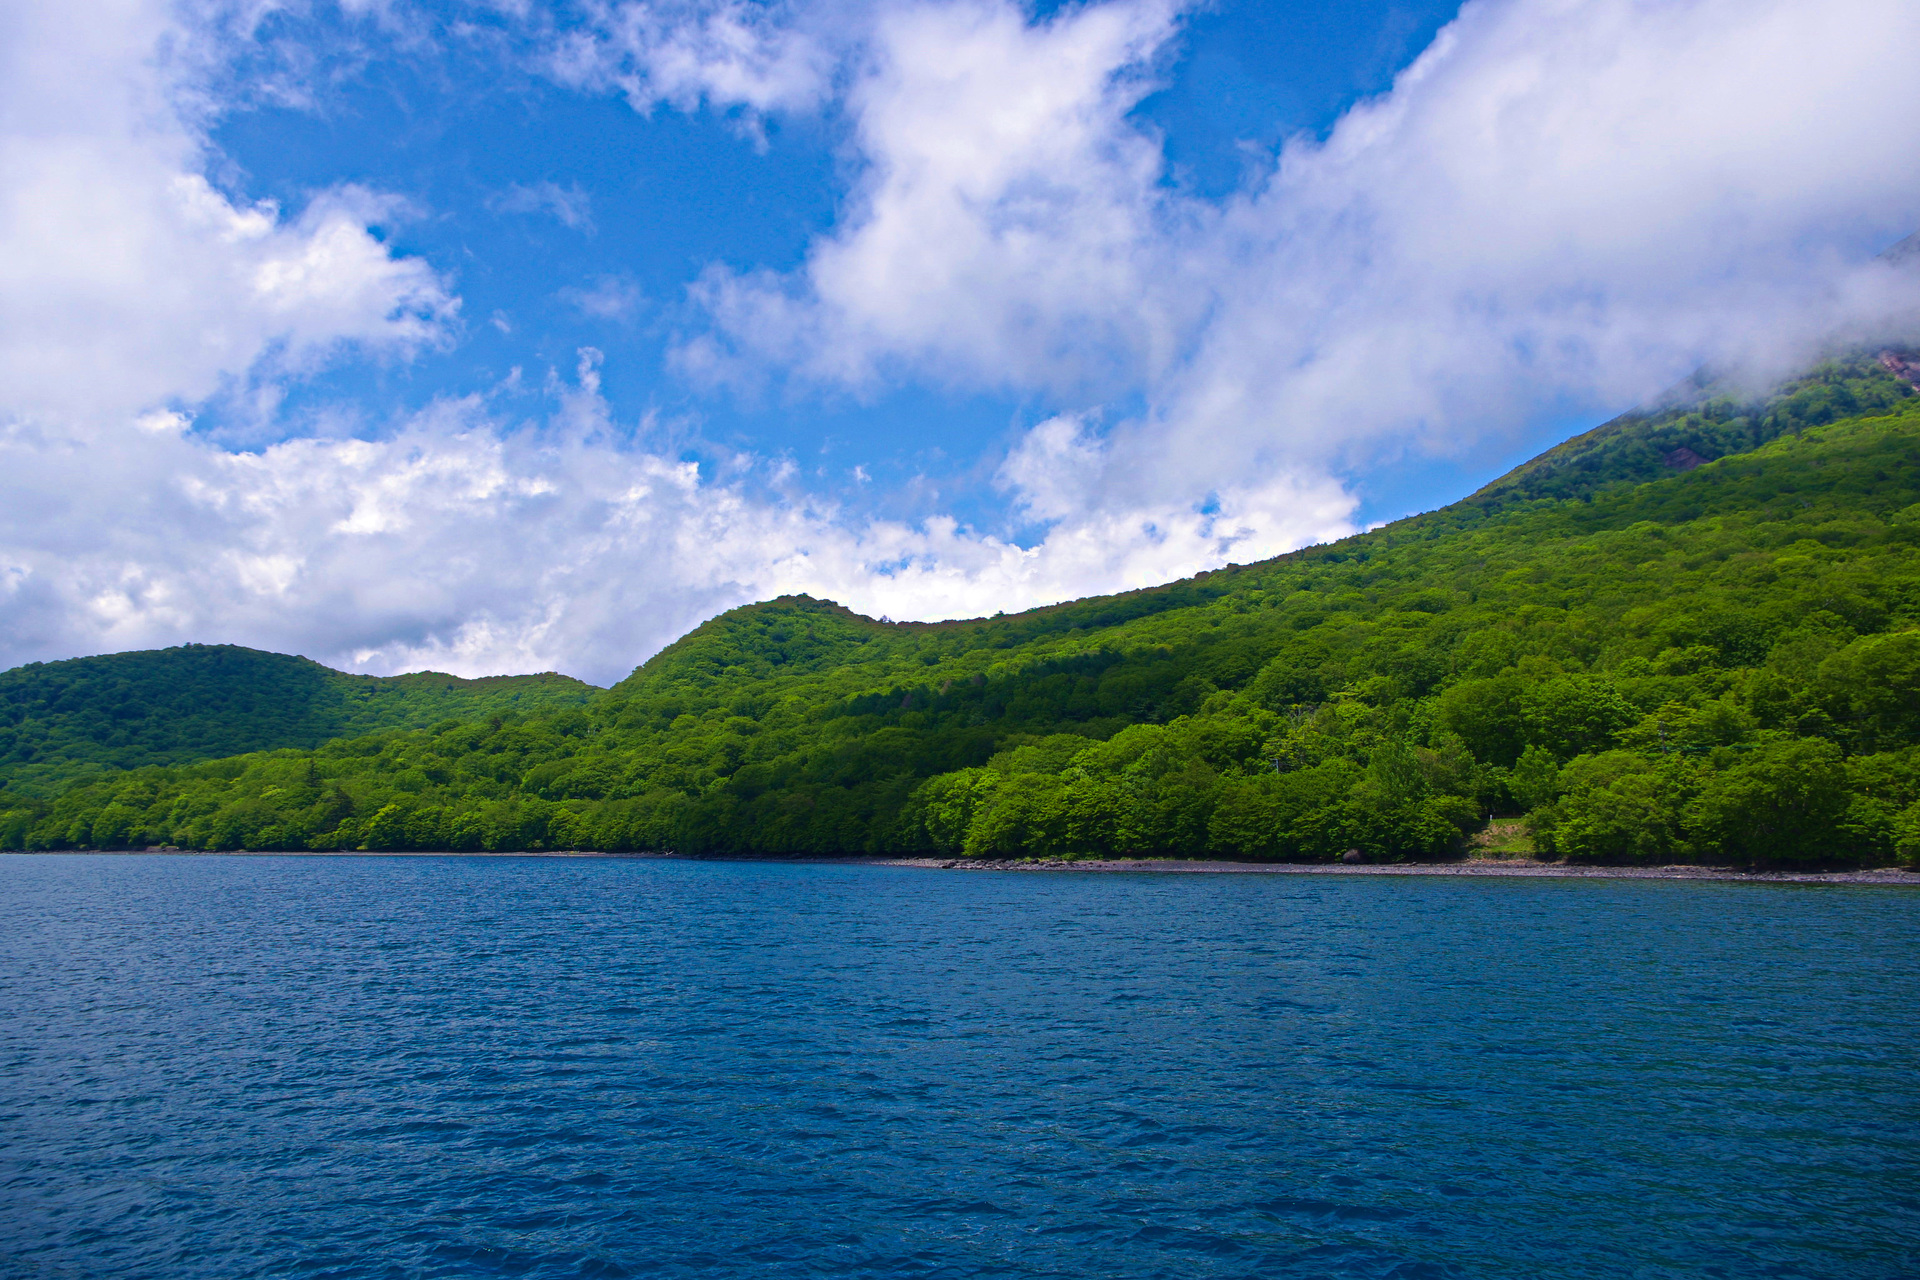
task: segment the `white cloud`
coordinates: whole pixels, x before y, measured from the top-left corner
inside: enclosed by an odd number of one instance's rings
[[[622,321],[633,318],[645,301],[644,295],[636,283],[622,276],[602,275],[587,287],[570,286],[559,291],[559,297],[585,315],[600,319]]]
[[[1166,368],[1179,334],[1206,301],[1183,290],[1163,259],[1182,236],[1181,220],[1207,213],[1171,207],[1160,190],[1161,148],[1128,121],[1128,113],[1154,85],[1145,66],[1175,33],[1174,6],[1154,0],[1085,6],[1033,25],[1016,5],[992,0],[953,3],[912,3],[881,11],[846,101],[863,169],[835,230],[814,245],[803,274],[792,279],[711,269],[695,291],[719,324],[721,339],[690,343],[682,360],[695,373],[725,373],[735,353],[786,363],[813,377],[864,386],[899,368],[990,385],[1072,391]]]
[[[560,81],[590,90],[617,90],[642,113],[663,101],[687,110],[707,101],[721,108],[742,107],[757,113],[817,106],[830,88],[836,60],[835,15],[831,7],[729,0],[666,0],[625,0],[584,4],[589,20],[557,40],[548,56],[548,70]]]
[[[694,291],[718,327],[682,350],[689,372],[721,380],[773,365],[828,384],[864,387],[885,376],[1146,401],[1147,411],[1108,430],[1101,476],[1076,480],[1087,505],[1072,511],[1050,484],[1031,510],[1069,523],[1109,509],[1198,503],[1226,477],[1349,474],[1401,449],[1449,451],[1515,429],[1551,406],[1599,411],[1633,404],[1704,362],[1782,371],[1833,337],[1917,331],[1914,291],[1867,253],[1920,220],[1920,136],[1890,122],[1920,117],[1920,10],[1905,0],[1675,0],[1477,0],[1385,96],[1353,109],[1324,143],[1296,138],[1254,188],[1220,205],[1174,195],[1162,181],[1159,142],[1130,115],[1178,16],[1160,0],[1108,0],[1035,24],[1007,0],[901,4],[881,14],[846,96],[864,169],[835,227],[791,276],[710,271]],[[1056,421],[1015,450],[1008,475],[1060,444]]]
[[[551,216],[567,228],[591,234],[596,229],[591,210],[591,195],[576,183],[563,187],[549,180],[529,185],[513,184],[490,200],[488,206],[498,212],[521,214],[542,214]]]
[[[155,418],[83,442],[16,428],[0,434],[0,466],[27,501],[0,507],[0,653],[13,660],[201,641],[241,642],[374,672],[434,668],[472,674],[557,668],[605,683],[626,675],[639,660],[721,609],[784,592],[808,591],[893,617],[972,616],[1071,597],[1090,574],[1122,587],[1151,585],[1223,558],[1253,559],[1283,547],[1253,540],[1226,515],[1111,513],[1027,549],[935,517],[921,525],[851,521],[831,506],[775,491],[777,472],[762,465],[726,480],[702,475],[698,466],[615,442],[597,385],[598,352],[587,352],[546,429],[509,429],[475,399],[440,404],[383,441],[297,439],[248,453],[229,453]],[[1350,503],[1337,487],[1278,495],[1302,513],[1284,544],[1345,530]]]
[[[208,184],[202,140],[181,114],[188,91],[175,83],[158,51],[186,38],[159,0],[103,0],[95,5],[14,4],[0,12],[0,260],[0,412],[74,426],[141,411],[163,400],[197,401],[267,360],[292,368],[324,358],[345,344],[400,351],[438,340],[457,304],[425,262],[393,256],[368,227],[401,214],[396,204],[354,187],[323,192],[291,221],[270,204],[236,203]]]
[[[277,378],[350,347],[401,353],[444,338],[456,302],[428,263],[394,256],[371,229],[405,212],[356,188],[324,193],[295,218],[217,192],[178,71],[153,54],[182,31],[157,0],[0,9],[0,494],[0,662],[200,639],[241,641],[368,669],[561,670],[608,681],[707,615],[748,600],[800,589],[894,617],[966,616],[1151,583],[1350,531],[1356,503],[1337,477],[1397,449],[1448,449],[1526,421],[1546,403],[1619,407],[1707,360],[1783,365],[1836,331],[1862,336],[1913,321],[1913,290],[1861,250],[1920,221],[1920,140],[1897,122],[1920,117],[1920,12],[1904,0],[1672,0],[1478,0],[1385,97],[1353,110],[1324,143],[1296,140],[1249,190],[1220,204],[1190,200],[1163,182],[1161,145],[1132,114],[1178,36],[1178,11],[1159,0],[1106,0],[1035,22],[1003,0],[819,6],[594,4],[548,65],[565,82],[656,104],[762,113],[845,109],[855,174],[841,218],[790,276],[710,269],[695,289],[715,328],[681,350],[685,368],[716,377],[772,369],[831,388],[875,389],[907,378],[1032,393],[1069,409],[1031,428],[1000,461],[996,479],[1043,536],[1028,547],[932,512],[917,523],[860,520],[799,488],[791,463],[745,459],[719,475],[629,440],[598,393],[599,352],[550,385],[555,410],[543,425],[509,422],[481,399],[447,400],[379,440],[295,439],[239,454],[191,432],[192,406],[238,381],[271,400]],[[567,297],[590,314],[629,315],[637,297],[618,274]],[[524,209],[586,219],[588,203],[535,184]]]
[[[1098,507],[1096,488],[1107,463],[1102,443],[1091,436],[1083,419],[1065,414],[1047,420],[1028,430],[1003,463],[997,477],[1003,487],[1015,491],[1023,514],[1035,521],[1055,521]]]
[[[1440,448],[1518,423],[1555,400],[1609,408],[1637,402],[1702,363],[1784,371],[1834,337],[1915,331],[1917,295],[1868,254],[1920,218],[1920,138],[1889,135],[1885,122],[1920,112],[1920,84],[1908,72],[1920,49],[1920,10],[1889,0],[1848,0],[1835,4],[1701,0],[1662,5],[1517,0],[1470,5],[1386,97],[1353,110],[1324,145],[1292,144],[1269,182],[1232,208],[1205,285],[1217,303],[1192,358],[1154,391],[1160,414],[1147,432],[1171,461],[1218,441],[1201,465],[1269,458],[1360,462],[1398,444]]]

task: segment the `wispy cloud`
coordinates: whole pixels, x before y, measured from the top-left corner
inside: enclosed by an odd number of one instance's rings
[[[552,43],[544,60],[551,75],[563,82],[592,91],[616,90],[643,113],[662,101],[687,110],[709,102],[722,108],[742,107],[755,112],[812,109],[831,92],[839,58],[864,17],[859,8],[836,4],[754,3],[749,0],[617,0],[587,7],[588,22],[565,29]]]
[[[606,275],[597,278],[588,286],[570,286],[559,291],[560,299],[585,315],[604,320],[625,321],[632,319],[645,303],[645,296],[636,283],[622,276]]]
[[[488,200],[488,207],[497,212],[528,215],[550,215],[567,228],[591,234],[596,230],[592,215],[590,195],[576,183],[563,187],[548,180],[529,185],[513,185]]]

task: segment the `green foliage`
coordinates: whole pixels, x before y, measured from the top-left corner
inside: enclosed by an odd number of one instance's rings
[[[1842,750],[1832,742],[1816,739],[1766,743],[1705,776],[1686,820],[1698,854],[1713,859],[1748,865],[1770,861],[1781,849],[1816,849],[1839,834],[1849,803]]]
[[[1520,755],[1508,778],[1508,791],[1516,806],[1523,812],[1532,811],[1551,802],[1561,794],[1561,768],[1551,751],[1537,744],[1529,744]]]
[[[1863,355],[1827,364],[1758,401],[1741,401],[1736,391],[1699,380],[1676,391],[1665,409],[1632,412],[1561,444],[1482,489],[1465,502],[1493,505],[1518,499],[1580,497],[1608,484],[1645,481],[1756,448],[1778,438],[1847,418],[1881,414],[1899,407],[1910,393],[1898,380],[1884,375],[1870,358]]]
[[[1815,675],[1815,694],[1821,711],[1836,724],[1847,724],[1846,740],[1864,746],[1909,742],[1920,737],[1920,630],[1863,637],[1822,662]]]
[[[1563,858],[1632,862],[1841,863],[1920,855],[1920,404],[1874,365],[1838,363],[1752,405],[1711,397],[1591,432],[1456,505],[1329,545],[1156,588],[1008,616],[939,624],[884,624],[800,595],[736,610],[712,620],[582,706],[493,716],[477,710],[321,745],[87,777],[59,795],[0,809],[0,842],[12,847],[591,848],[787,854],[881,851],[963,856],[1129,854],[1328,860],[1355,846],[1380,859],[1447,856],[1491,813],[1528,813],[1537,847]]]
[[[1619,864],[1668,864],[1687,858],[1686,808],[1698,788],[1698,769],[1684,760],[1654,759],[1626,751],[1609,751],[1573,760],[1560,775],[1565,796],[1537,814],[1534,826],[1539,848],[1574,860]]]
[[[434,672],[384,678],[343,674],[306,659],[226,645],[189,645],[175,648],[33,664],[0,673],[0,795],[47,794],[75,777],[152,765],[180,763],[281,747],[313,747],[327,740],[396,727],[424,727],[437,721],[531,712],[585,704],[598,690],[557,673],[467,680]]]
[[[1695,761],[1674,754],[1656,759],[1622,750],[1576,759],[1562,774],[1567,793],[1545,812],[1539,825],[1542,846],[1575,860],[1611,863],[1666,863],[1696,861],[1752,866],[1788,860],[1796,853],[1811,860],[1832,859],[1842,851],[1871,856],[1886,842],[1848,822],[1854,799],[1840,746],[1827,740],[1774,738],[1741,753],[1724,750],[1722,759]]]

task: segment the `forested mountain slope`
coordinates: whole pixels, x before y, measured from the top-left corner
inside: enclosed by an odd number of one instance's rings
[[[468,680],[433,672],[385,678],[343,674],[307,659],[228,645],[188,645],[180,647],[33,664],[0,673],[0,804],[9,793],[47,793],[79,776],[151,765],[183,763],[281,747],[311,748],[327,740],[395,728],[423,728],[450,718],[465,720],[583,704],[600,690],[554,673]]]
[[[1458,504],[1357,537],[1167,586],[999,618],[940,624],[884,624],[802,596],[738,609],[699,628],[592,703],[572,710],[417,730],[101,779],[0,815],[0,845],[50,847],[672,848],[708,852],[1146,853],[1315,860],[1355,846],[1381,858],[1444,855],[1491,812],[1526,813],[1542,849],[1604,861],[1843,862],[1920,855],[1920,407],[1911,388],[1872,360],[1829,366],[1755,405],[1708,398],[1617,421],[1555,450]]]

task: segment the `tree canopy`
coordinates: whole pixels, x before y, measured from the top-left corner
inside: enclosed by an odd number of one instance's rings
[[[599,689],[555,673],[470,680],[433,672],[382,678],[337,672],[308,659],[228,645],[193,645],[33,664],[0,673],[0,806],[9,795],[51,793],[77,777],[150,765],[182,763],[283,747],[312,748],[328,740],[387,729],[429,726],[441,720],[584,705]]]
[[[1600,862],[1839,863],[1920,857],[1920,398],[1869,359],[1832,363],[1756,402],[1694,388],[1661,411],[1633,414],[1567,443],[1457,504],[1343,541],[1154,588],[984,620],[888,624],[800,595],[740,608],[704,624],[607,691],[570,706],[496,706],[360,736],[83,778],[54,798],[15,798],[0,816],[0,846],[46,848],[673,849],[699,853],[1160,854],[1313,861],[1356,847],[1382,859],[1445,856],[1495,814],[1524,815],[1542,852]]]

